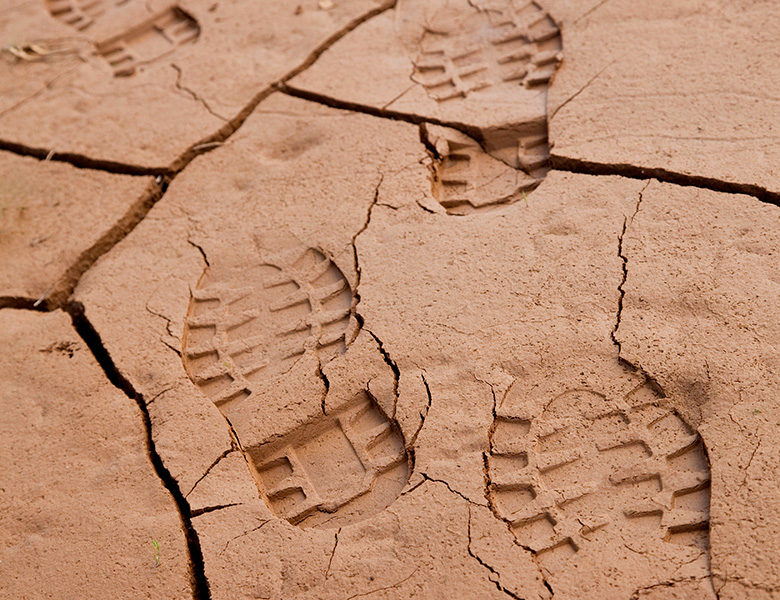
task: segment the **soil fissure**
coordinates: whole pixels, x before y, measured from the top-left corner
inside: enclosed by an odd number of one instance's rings
[[[169,173],[168,169],[160,167],[151,167],[118,162],[104,159],[96,159],[83,154],[71,152],[57,152],[56,150],[36,147],[0,139],[0,151],[6,151],[17,155],[31,157],[43,161],[65,162],[76,168],[96,170],[114,174],[138,176],[148,176],[165,175]]]
[[[645,167],[623,163],[610,164],[571,158],[550,154],[551,170],[599,176],[618,176],[631,179],[648,180],[652,179],[685,187],[694,187],[724,193],[752,196],[762,202],[780,206],[780,194],[754,184],[731,182],[715,178],[681,173],[658,167]],[[420,125],[427,124],[448,127],[456,130],[476,140],[480,145],[484,145],[484,137],[480,129],[467,123],[444,121],[414,114],[384,109],[338,99],[290,86],[286,84],[280,84],[278,88],[282,93],[333,108],[366,114],[371,116]],[[420,139],[430,154],[435,157],[437,153],[426,140]]]
[[[488,570],[492,576],[488,576],[488,578],[496,587],[501,592],[516,600],[521,600],[523,599],[511,591],[503,587],[500,582],[501,575],[498,571],[479,557],[472,549],[472,518],[471,505],[468,508],[468,529],[467,527],[468,540],[467,553],[473,558],[482,566]]]
[[[105,347],[98,333],[85,314],[84,308],[79,302],[71,302],[62,308],[70,315],[75,330],[87,346],[111,383],[137,404],[142,417],[145,434],[145,443],[150,461],[157,475],[177,506],[182,523],[189,555],[191,585],[193,600],[211,600],[211,594],[206,576],[203,555],[197,532],[192,524],[193,513],[176,480],[165,466],[156,448],[152,433],[151,419],[143,397],[135,391],[131,383],[119,370]]]
[[[685,187],[694,187],[729,194],[739,194],[751,196],[764,203],[780,206],[780,193],[771,191],[763,187],[753,184],[731,182],[709,177],[685,174],[658,167],[645,167],[621,163],[601,163],[551,154],[552,170],[591,175],[619,176],[631,179],[648,180],[652,179]]]

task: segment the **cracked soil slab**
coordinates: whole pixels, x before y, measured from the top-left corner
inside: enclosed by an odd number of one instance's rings
[[[167,172],[157,179],[111,175],[30,158],[8,158],[26,185],[49,185],[19,198],[63,210],[36,209],[10,243],[15,253],[41,224],[72,221],[69,184],[127,200],[85,220],[77,243],[63,235],[55,246],[78,249],[39,270],[59,286],[45,304],[32,307],[33,290],[6,297],[11,307],[68,310],[82,343],[60,313],[43,316],[6,310],[10,386],[30,386],[80,360],[100,376],[84,342],[122,394],[101,378],[94,392],[71,370],[44,397],[113,398],[141,409],[133,457],[145,457],[144,435],[155,471],[143,493],[161,492],[165,507],[152,514],[177,525],[176,578],[126,559],[116,569],[150,595],[204,599],[509,598],[519,599],[702,600],[779,597],[776,449],[776,343],[778,214],[766,190],[776,190],[771,150],[772,81],[763,85],[772,50],[755,59],[752,44],[775,33],[766,2],[665,2],[654,9],[620,0],[400,0],[394,4],[356,0],[244,3],[38,0],[4,7],[0,32],[15,39],[40,26],[41,42],[3,45],[0,109],[0,146],[44,158],[50,149],[72,152],[62,159],[115,172]],[[9,425],[12,465],[50,464],[37,444]],[[34,565],[12,563],[15,586]],[[45,405],[39,420],[78,404]],[[107,432],[100,453],[126,437]],[[101,479],[77,491],[87,496],[108,483]],[[37,349],[38,337],[72,340]],[[713,67],[728,45],[727,73]],[[111,414],[102,410],[90,425],[102,428]],[[13,495],[11,516],[28,509]],[[15,420],[32,418],[10,401]]]
[[[124,598],[182,598],[190,596],[187,548],[177,508],[155,474],[145,448],[145,435],[140,412],[134,401],[111,385],[66,316],[60,312],[45,315],[4,309],[0,313],[0,334],[5,351],[0,358],[0,397],[4,406],[0,420],[0,457],[3,466],[0,487],[0,587],[7,598],[105,598],[120,595]]]
[[[342,0],[326,11],[314,0],[264,2],[259,9],[248,10],[241,3],[192,0],[176,3],[164,0],[94,0],[51,0],[20,3],[15,0],[0,2],[0,45],[6,45],[0,65],[0,89],[8,87],[8,101],[0,105],[0,140],[26,147],[71,154],[143,168],[166,169],[187,150],[236,118],[259,93],[307,62],[327,39],[382,7],[375,0]],[[18,81],[24,82],[24,91],[18,91]]]
[[[66,164],[23,157],[0,151],[0,254],[4,257],[0,266],[0,305],[17,301],[60,302],[66,300],[78,278],[110,244],[121,237],[159,188],[150,177],[134,177],[110,174],[100,171],[75,168]]]
[[[780,53],[775,35],[780,25],[775,3],[768,1],[711,2],[706,0],[652,4],[622,0],[609,0],[596,4],[551,0],[550,9],[559,18],[564,32],[565,59],[552,86],[548,104],[553,159],[564,168],[575,168],[578,163],[658,169],[730,183],[754,185],[776,193],[780,188],[776,115],[780,106],[780,81],[775,72]]]
[[[576,598],[582,593],[617,599],[661,583],[698,582],[698,597],[710,598],[709,553],[710,459],[705,442],[651,379],[621,363],[612,336],[621,295],[622,261],[617,249],[626,223],[637,209],[645,181],[553,173],[526,199],[482,215],[459,217],[440,209],[431,190],[433,161],[415,125],[334,109],[278,94],[263,102],[227,145],[195,160],[131,234],[81,280],[75,295],[123,375],[147,401],[158,451],[186,494],[203,552],[206,573],[213,597],[340,598],[382,591],[387,596],[503,597]],[[606,560],[614,564],[609,577],[582,579],[577,573],[597,571]]]
[[[713,481],[724,493],[713,496],[712,570],[720,598],[775,597],[780,575],[773,557],[777,555],[777,487],[771,455],[778,419],[775,389],[777,385],[775,341],[779,333],[775,314],[780,292],[780,270],[777,259],[779,217],[776,209],[748,197],[726,196],[705,190],[681,189],[655,182],[648,186],[639,212],[627,230],[624,246],[628,269],[623,317],[617,334],[627,359],[658,375],[659,382],[674,396],[680,397],[680,407],[708,441],[711,456],[729,456],[713,473]]]

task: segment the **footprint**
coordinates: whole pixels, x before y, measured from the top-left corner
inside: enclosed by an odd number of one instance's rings
[[[442,157],[445,164],[438,166],[444,174],[438,178],[445,187],[443,203],[449,212],[455,202],[469,213],[484,206],[515,202],[525,196],[517,193],[511,198],[494,195],[490,202],[486,199],[491,192],[482,188],[478,173],[484,172],[485,159],[479,159],[480,166],[465,164],[481,153],[486,153],[518,171],[517,178],[524,181],[517,189],[528,193],[543,180],[549,170],[549,145],[545,104],[546,90],[562,59],[562,39],[556,23],[536,2],[500,1],[449,5],[432,15],[421,38],[412,76],[441,107],[442,114],[446,114],[449,106],[459,103],[469,107],[468,114],[484,110],[484,115],[475,115],[476,122],[492,120],[489,114],[495,106],[515,102],[520,108],[527,102],[535,108],[518,122],[497,122],[480,128],[481,139],[464,144],[462,140],[450,140],[455,151]],[[452,178],[460,187],[478,190],[477,194],[452,189]],[[456,191],[456,198],[448,198],[448,191]]]
[[[433,192],[438,201],[446,210],[448,214],[462,215],[493,209],[522,199],[540,183],[547,171],[547,156],[544,152],[540,164],[532,164],[533,158],[527,158],[529,168],[527,172],[513,168],[488,154],[475,140],[456,130],[439,126],[423,125],[423,131],[429,146],[435,149]],[[542,141],[546,145],[546,136],[541,136]]]
[[[130,0],[46,0],[46,5],[51,15],[66,24],[80,31],[84,31],[91,27],[97,18],[105,14],[114,8],[119,7],[131,1]]]
[[[504,2],[481,6],[477,3],[462,11],[445,9],[438,12],[426,30],[420,42],[420,51],[414,64],[414,79],[424,86],[430,96],[441,103],[464,98],[474,92],[498,85],[522,85],[529,88],[547,85],[557,69],[562,46],[559,28],[546,12],[535,2]]]
[[[287,372],[305,352],[315,353],[322,365],[343,353],[357,334],[358,325],[353,314],[354,295],[346,279],[337,266],[316,249],[307,249],[281,253],[238,268],[232,266],[207,268],[192,295],[184,336],[184,363],[192,381],[220,407],[249,397],[256,382],[268,380]]]
[[[147,18],[148,13],[131,0],[46,0],[47,8],[53,17],[80,31],[89,31],[97,20],[110,20],[124,25],[123,32],[108,39],[97,40],[98,53],[109,63],[115,77],[125,77],[133,75],[146,65],[172,53],[178,47],[195,41],[200,36],[200,27],[197,21],[185,11],[175,6],[167,9],[151,18]]]
[[[347,279],[338,267],[318,249],[290,247],[254,259],[208,266],[192,294],[183,341],[183,362],[192,381],[230,418],[238,430],[250,429],[254,415],[253,402],[269,390],[269,382],[286,374],[305,354],[315,355],[320,366],[345,353],[359,331],[353,308],[355,298]],[[387,416],[372,395],[364,390],[331,411],[310,418],[244,449],[260,490],[272,511],[279,517],[302,526],[340,526],[382,510],[396,499],[409,478],[410,462],[399,426]],[[250,410],[236,410],[245,400]]]
[[[124,77],[133,75],[143,66],[170,54],[179,46],[193,42],[200,36],[200,27],[195,19],[177,7],[173,7],[154,18],[128,30],[119,36],[99,44],[98,48],[100,53],[109,63],[116,77]]]
[[[308,525],[326,524],[336,527],[371,515],[387,507],[399,496],[409,476],[409,460],[398,426],[384,415],[367,393],[361,393],[337,414],[319,417],[285,436],[281,441],[248,452],[258,481],[274,514],[295,524]]]
[[[551,569],[562,568],[576,553],[587,553],[596,538],[619,553],[622,546],[651,536],[666,543],[697,547],[706,553],[708,546],[710,480],[709,462],[701,439],[676,414],[661,406],[658,395],[646,384],[633,390],[618,407],[608,408],[601,395],[584,391],[569,391],[552,400],[540,416],[498,416],[491,429],[488,492],[494,509],[510,526],[519,543],[535,552],[541,562]]]

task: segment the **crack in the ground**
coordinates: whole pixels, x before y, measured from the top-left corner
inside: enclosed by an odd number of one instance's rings
[[[610,333],[611,339],[617,350],[617,358],[620,363],[643,377],[646,384],[650,386],[658,396],[664,398],[666,394],[656,379],[647,372],[639,365],[634,364],[622,356],[622,346],[617,334],[622,322],[624,303],[626,292],[625,286],[628,278],[628,257],[625,253],[624,245],[627,233],[629,229],[640,210],[644,197],[644,193],[652,181],[648,181],[639,192],[634,211],[631,215],[624,217],[621,231],[618,236],[618,242],[617,255],[621,262],[621,279],[618,285],[618,303],[614,325]],[[633,595],[631,600],[637,600],[640,592],[644,590],[666,585],[673,585],[684,580],[670,580],[638,589]],[[679,417],[677,412],[672,408],[671,412]],[[697,555],[691,562],[699,559],[701,555]],[[627,545],[624,546],[629,550],[637,552]],[[681,565],[676,571],[686,565]],[[711,572],[707,577],[712,577]]]
[[[738,194],[752,196],[762,202],[780,206],[780,193],[771,191],[761,186],[754,184],[735,183],[715,178],[681,173],[658,167],[644,167],[622,163],[610,164],[565,157],[551,153],[550,160],[551,170],[601,176],[619,176],[631,179],[647,180],[656,179],[660,181],[686,187],[693,187],[731,194]],[[484,148],[484,136],[481,128],[462,122],[445,121],[410,113],[391,110],[339,99],[315,92],[298,88],[282,82],[277,88],[283,93],[329,107],[417,125],[430,124],[452,128],[472,138]],[[436,152],[426,143],[426,147],[435,156]]]
[[[361,299],[360,292],[360,284],[362,280],[362,270],[360,266],[357,248],[357,238],[366,231],[370,224],[374,209],[379,203],[380,189],[385,177],[382,172],[375,187],[373,199],[366,212],[366,217],[360,229],[352,236],[351,243],[356,279],[354,294],[355,298],[353,313],[360,327],[365,330],[376,342],[381,356],[393,373],[393,388],[394,398],[392,415],[388,415],[391,419],[395,419],[399,397],[400,370],[385,348],[383,342],[371,331],[365,327],[365,319],[359,312]]]
[[[474,139],[480,144],[484,143],[484,136],[481,128],[463,122],[453,121],[447,121],[430,117],[425,117],[417,114],[376,107],[340,99],[299,88],[284,83],[279,86],[279,91],[291,96],[336,109],[365,114],[372,116],[419,125],[426,124],[442,126],[457,130]]]
[[[9,309],[31,310],[43,312],[47,312],[46,308],[40,304],[36,299],[19,296],[0,296],[0,309],[11,308]]]
[[[62,308],[70,315],[75,330],[89,349],[109,381],[129,398],[135,402],[141,414],[145,433],[145,443],[148,456],[158,477],[171,496],[177,507],[181,520],[189,555],[191,586],[193,600],[210,600],[211,596],[208,581],[206,577],[202,551],[197,533],[192,524],[193,515],[188,502],[183,495],[178,483],[165,466],[161,457],[157,451],[152,433],[151,420],[146,403],[141,395],[137,393],[128,379],[119,371],[96,330],[86,316],[83,305],[72,301]]]
[[[592,7],[583,14],[573,21],[572,26],[575,25],[586,18],[599,9],[610,0],[601,0],[599,3]]]
[[[669,183],[685,187],[694,187],[729,194],[738,194],[751,196],[762,202],[780,206],[780,193],[774,192],[755,184],[737,183],[722,180],[715,178],[687,174],[656,167],[644,167],[621,163],[604,163],[560,156],[553,153],[550,158],[552,170],[583,174],[602,176],[618,176],[632,179],[645,180],[656,179],[662,182]]]
[[[178,173],[191,162],[195,157],[208,152],[222,144],[238,130],[261,102],[273,93],[281,90],[286,87],[287,82],[313,65],[323,53],[349,33],[367,21],[393,8],[397,0],[389,0],[359,16],[327,38],[304,59],[300,64],[256,94],[254,98],[236,115],[225,123],[218,131],[197,142],[191,147],[171,165],[171,170]]]
[[[468,526],[467,530],[468,538],[467,553],[473,558],[482,566],[488,570],[494,578],[488,575],[488,580],[494,584],[498,590],[516,600],[523,600],[521,597],[501,585],[500,581],[501,575],[496,569],[487,563],[472,550],[472,516],[471,507],[469,504],[468,509]]]
[[[149,306],[151,300],[163,284],[161,283],[155,289],[147,300],[144,305],[145,310],[150,314],[164,320],[166,324],[166,331],[170,339],[171,338],[177,340],[178,344],[173,346],[165,337],[161,335],[160,338],[161,343],[171,350],[180,358],[182,357],[182,352],[180,348],[181,344],[181,340],[179,336],[175,335],[172,330],[173,322],[171,318],[160,312],[156,311]],[[147,405],[152,404],[150,400]]]
[[[235,541],[235,540],[255,532],[257,531],[269,523],[274,521],[274,519],[269,519],[264,521],[259,525],[232,538],[228,540],[222,550],[218,554],[219,557],[226,551],[231,542]]]
[[[32,93],[0,112],[0,118],[4,117],[21,107],[51,88],[58,80],[72,72],[78,67],[73,65],[72,67],[60,72],[52,79],[43,84],[39,89]],[[7,48],[5,45],[0,51],[0,55],[3,49]]]
[[[409,489],[401,493],[400,496],[405,496],[412,493],[426,483],[429,483],[429,480],[425,479],[422,479],[419,481]]]
[[[420,416],[421,420],[418,427],[412,436],[408,444],[408,447],[413,449],[420,433],[424,425],[432,405],[432,395],[430,387],[425,377],[425,371],[421,369],[421,378],[426,389],[427,398],[428,398],[427,404],[421,412],[420,410]]]
[[[325,574],[324,579],[327,579],[329,576],[332,563],[334,557],[338,546],[339,540],[339,535],[343,528],[339,528],[334,535],[334,545],[330,555],[328,563]]]
[[[395,414],[399,397],[399,392],[400,370],[396,363],[390,356],[385,348],[383,343],[372,331],[365,329],[372,337],[374,339],[378,346],[379,351],[385,363],[389,366],[393,373],[394,378],[394,382],[393,386],[394,390],[394,409],[392,418],[395,418]]]
[[[749,470],[751,467],[754,459],[762,444],[762,438],[758,436],[758,430],[757,428],[755,434],[754,432],[754,437],[758,437],[758,442],[753,450],[744,470],[744,476],[742,481],[737,490],[736,494],[739,494],[741,491],[747,484],[749,477]]]
[[[218,464],[222,460],[230,454],[237,450],[237,448],[232,447],[225,451],[215,460],[212,463],[205,471],[201,477],[194,483],[190,489],[184,496],[186,498],[193,492],[198,485]]]
[[[628,274],[628,261],[623,252],[623,240],[626,233],[627,225],[627,218],[624,216],[622,230],[618,237],[618,247],[617,254],[621,261],[622,274],[618,289],[619,296],[615,322],[610,334],[613,343],[617,346],[618,356],[621,354],[621,344],[617,337],[617,332],[620,326],[622,317],[623,305],[625,294],[624,286],[627,280]]]
[[[150,399],[145,401],[147,408],[153,404],[158,398],[167,393],[176,387],[172,385],[165,388],[156,394]]]
[[[709,580],[709,577],[702,577],[693,576],[684,578],[661,582],[638,588],[632,595],[629,600],[639,600],[640,593],[658,588],[669,587],[673,587],[678,584],[692,582]]]
[[[208,513],[217,511],[236,506],[242,505],[244,503],[229,503],[229,504],[210,506],[198,509],[191,510],[191,517],[195,518]]]
[[[470,499],[462,493],[455,489],[447,482],[443,480],[430,477],[427,473],[421,472],[420,474],[423,478],[423,479],[433,483],[438,483],[442,484],[452,493],[456,495],[467,502],[476,506],[480,506],[484,508],[489,508],[488,504],[482,504],[474,501]]]
[[[322,363],[319,357],[317,357],[317,364],[315,372],[316,376],[320,379],[323,384],[323,391],[321,399],[321,411],[323,415],[327,415],[326,408],[326,403],[327,395],[329,391],[330,387],[330,382],[328,378],[325,374],[322,368]]]
[[[188,545],[193,582],[193,597],[197,600],[210,598],[198,536],[192,525],[192,517],[233,505],[210,507],[193,513],[175,480],[165,466],[155,448],[151,430],[151,421],[143,399],[116,367],[80,304],[66,301],[82,274],[135,227],[147,214],[150,206],[127,231],[95,257],[77,276],[67,295],[54,305],[49,297],[42,306],[29,298],[0,297],[0,307],[29,308],[40,310],[64,309],[70,314],[75,328],[92,352],[110,381],[138,404],[144,419],[147,451],[158,476],[171,494],[179,509]],[[157,200],[162,196],[168,183],[197,156],[219,146],[240,128],[259,103],[278,89],[292,96],[304,97],[307,92],[289,87],[286,82],[313,64],[330,46],[361,24],[393,6],[393,1],[362,16],[332,36],[303,63],[277,82],[259,93],[241,112],[216,134],[192,146],[167,169],[158,169],[94,159],[75,153],[53,153],[49,150],[0,141],[0,149],[45,160],[59,160],[80,168],[90,168],[118,174],[137,175],[170,175],[158,183],[162,189]],[[587,173],[589,168],[594,175],[616,175],[639,179],[656,179],[679,185],[686,185],[724,192],[752,195],[763,202],[780,205],[780,195],[750,184],[735,184],[714,179],[625,165],[603,165],[553,156],[553,169]],[[419,124],[428,123],[450,127],[478,140],[482,137],[479,130],[467,124],[451,123],[422,118],[415,115],[342,103],[342,106],[327,105],[357,112],[375,111],[375,116]],[[397,401],[400,372],[380,341],[372,332],[368,331],[376,341],[385,361],[394,372]],[[627,276],[627,260],[622,253],[622,242],[627,226],[625,222],[620,236],[618,254],[624,262],[624,276],[621,286],[621,303],[625,293],[622,288]],[[452,488],[444,481],[431,478],[422,473],[424,480],[405,494],[413,491],[426,480],[443,484],[452,492],[471,504],[483,506],[470,500]],[[358,235],[366,229],[377,201],[375,196],[363,227],[353,239],[353,249]],[[416,569],[407,578],[391,586],[356,595],[351,598],[365,596],[400,585],[416,573]],[[484,566],[498,575],[493,569],[474,556]],[[266,521],[251,531],[255,531],[270,521]],[[323,97],[327,102],[341,102]],[[619,324],[620,311],[613,338]],[[544,581],[545,586],[552,592],[552,588]],[[312,97],[304,99],[319,101]]]
[[[776,593],[779,589],[775,586],[756,583],[749,581],[743,577],[731,575],[732,576],[718,575],[716,576],[723,580],[723,584],[716,590],[716,595],[719,595],[724,586],[729,583],[735,583],[744,587],[745,587],[771,593]]]
[[[356,280],[354,293],[355,299],[355,305],[353,309],[353,313],[361,328],[364,324],[364,320],[358,311],[361,299],[359,290],[362,276],[357,249],[357,238],[366,231],[370,223],[372,216],[374,207],[378,204],[380,189],[382,183],[384,179],[384,175],[382,172],[375,187],[373,199],[366,212],[366,217],[363,224],[359,230],[352,236],[351,243]]]
[[[43,160],[53,160],[65,162],[79,168],[89,168],[117,174],[140,175],[169,175],[171,179],[188,165],[196,157],[220,145],[241,127],[248,117],[263,100],[276,91],[288,81],[313,65],[325,51],[349,33],[367,21],[395,7],[396,0],[389,0],[360,15],[329,36],[295,67],[283,76],[265,87],[259,92],[232,118],[228,120],[213,111],[197,93],[179,85],[182,72],[178,66],[171,64],[179,73],[176,84],[176,88],[190,95],[195,99],[201,102],[210,113],[219,119],[227,121],[218,131],[197,142],[187,149],[167,167],[151,167],[92,157],[77,152],[58,152],[50,148],[42,148],[0,139],[0,150],[5,150],[19,155],[30,156]]]
[[[202,246],[198,244],[188,237],[187,239],[187,243],[198,250],[206,266],[206,267],[210,267],[210,263],[208,259],[205,251]]]
[[[413,577],[420,568],[418,565],[408,576],[401,580],[391,585],[378,588],[371,590],[367,592],[355,594],[347,598],[346,600],[353,600],[356,598],[360,598],[368,596],[382,591],[386,591],[397,587],[401,585]]]
[[[58,152],[52,149],[36,147],[0,139],[0,150],[5,151],[21,156],[27,156],[43,161],[65,162],[76,168],[96,170],[114,174],[141,176],[148,176],[165,175],[169,172],[167,168],[150,167],[119,162],[106,159],[96,159],[83,154],[72,152]]]
[[[98,260],[132,232],[154,206],[163,196],[174,179],[198,156],[222,145],[231,135],[237,131],[262,100],[275,91],[287,81],[311,66],[332,45],[363,23],[395,6],[395,0],[382,4],[358,17],[330,36],[300,64],[276,82],[259,92],[247,106],[216,133],[194,144],[168,168],[152,168],[89,157],[78,153],[56,152],[50,149],[33,147],[18,143],[0,140],[0,149],[19,155],[33,157],[43,161],[54,160],[68,163],[75,167],[98,170],[115,174],[143,176],[156,176],[154,181],[121,219],[117,222],[73,263],[60,278],[41,298],[35,299],[17,296],[0,296],[0,308],[9,308],[35,310],[46,312],[61,309],[68,310],[67,305],[74,290],[81,278]],[[199,250],[207,267],[209,263],[202,247],[188,239],[188,243]],[[180,75],[181,70],[173,64]],[[368,220],[362,229],[368,226]]]
[[[639,193],[633,214],[629,217],[624,217],[621,231],[618,237],[618,245],[617,254],[621,262],[622,275],[618,288],[619,295],[615,323],[610,334],[611,339],[618,351],[618,357],[621,358],[621,343],[617,336],[621,323],[625,297],[626,293],[625,286],[628,276],[628,258],[624,253],[623,244],[628,228],[633,222],[641,207],[645,190],[650,184],[649,180]]]
[[[552,115],[549,116],[548,123],[555,117],[560,110],[577,97],[594,82],[611,66],[617,62],[617,59],[608,64],[598,72],[576,92],[570,96],[553,111]]]
[[[504,523],[509,533],[514,544],[530,554],[537,568],[538,573],[544,586],[550,592],[551,598],[556,594],[547,579],[539,561],[537,552],[530,547],[522,544],[515,535],[512,528],[512,523],[499,513],[492,495],[492,481],[490,476],[489,463],[489,454],[493,449],[493,438],[498,422],[498,416],[497,412],[498,400],[493,386],[490,382],[479,379],[475,375],[475,379],[489,386],[491,390],[493,398],[492,414],[493,420],[488,432],[488,451],[483,452],[483,471],[485,483],[485,497],[487,502],[487,506],[497,520]],[[504,396],[505,398],[509,388],[506,389]]]
[[[0,307],[5,306],[20,308],[30,308],[45,311],[52,311],[64,307],[81,278],[95,263],[101,257],[108,252],[130,233],[145,217],[151,209],[163,196],[167,188],[167,179],[159,177],[150,183],[138,199],[129,208],[126,213],[75,260],[46,292],[31,304],[23,298],[0,297]]]
[[[395,0],[384,3],[354,19],[344,27],[330,36],[309,54],[300,64],[278,80],[262,89],[239,113],[216,132],[192,145],[167,168],[149,167],[90,157],[79,153],[67,152],[56,152],[51,149],[35,147],[0,139],[0,149],[19,155],[33,157],[43,161],[53,160],[68,163],[75,167],[102,171],[115,174],[143,176],[155,176],[155,180],[121,219],[117,222],[94,244],[80,255],[76,261],[44,296],[31,302],[26,298],[0,295],[0,309],[5,307],[51,311],[64,307],[81,278],[95,262],[131,233],[163,196],[174,179],[197,157],[219,147],[239,129],[258,105],[292,78],[311,66],[327,49],[360,25],[395,6]],[[187,241],[199,249],[208,266],[208,262],[202,249],[189,240]],[[181,70],[173,65],[181,75]]]
[[[182,81],[183,75],[183,70],[177,65],[171,62],[170,66],[176,71],[177,75],[175,83],[176,88],[192,98],[194,100],[199,103],[214,117],[223,121],[227,121],[228,119],[214,111],[205,99],[189,88],[183,85]]]

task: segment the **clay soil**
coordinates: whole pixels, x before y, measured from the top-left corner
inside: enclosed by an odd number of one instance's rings
[[[780,595],[780,476],[778,469],[780,362],[780,146],[777,134],[780,103],[780,15],[773,0],[266,0],[0,0],[0,599],[302,599],[770,600]]]

